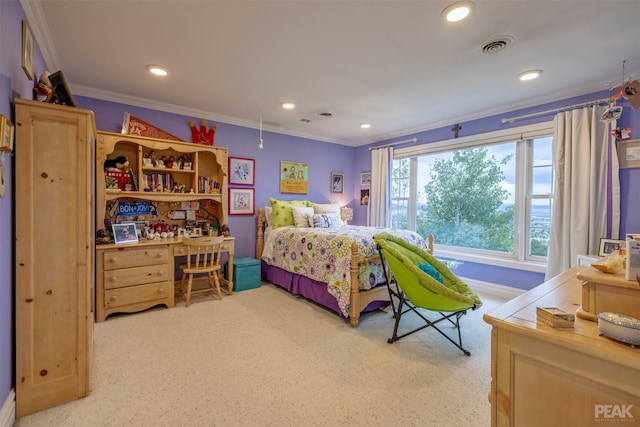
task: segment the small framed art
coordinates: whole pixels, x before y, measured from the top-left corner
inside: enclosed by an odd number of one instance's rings
[[[14,126],[8,119],[1,115],[0,116],[0,139],[1,143],[0,150],[11,153],[13,151],[14,131]]]
[[[229,215],[254,215],[254,208],[255,192],[253,188],[228,188],[229,196]]]
[[[363,172],[360,174],[361,180],[361,186],[370,186],[371,182],[371,172]]]
[[[635,139],[637,140],[620,141],[617,144],[618,155],[619,165],[620,168],[640,168],[640,139]]]
[[[308,165],[304,163],[285,161],[280,161],[280,193],[307,194],[308,184]]]
[[[331,173],[331,192],[334,193],[343,193],[344,189],[344,174],[342,173]]]
[[[255,175],[255,160],[253,159],[233,157],[229,157],[229,184],[234,185],[254,185],[255,181],[254,177]]]
[[[135,223],[124,223],[112,225],[115,244],[137,243],[138,239]]]
[[[33,35],[27,21],[23,20],[22,23],[22,67],[29,80],[34,80],[34,40]]]
[[[600,241],[600,246],[598,255],[602,257],[606,256],[614,252],[624,248],[625,241],[609,239],[601,238]]]

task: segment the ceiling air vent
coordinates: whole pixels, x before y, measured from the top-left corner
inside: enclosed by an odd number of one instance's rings
[[[503,36],[497,36],[491,39],[483,44],[481,49],[483,53],[494,53],[503,50],[513,43],[513,36],[501,35]]]
[[[333,116],[333,113],[329,112],[320,112],[317,114],[321,117],[323,117],[328,118]]]

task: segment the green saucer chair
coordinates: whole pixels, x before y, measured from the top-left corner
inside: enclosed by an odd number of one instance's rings
[[[435,329],[469,357],[471,353],[463,348],[460,327],[460,319],[469,309],[474,310],[482,305],[480,298],[442,262],[426,251],[409,243],[402,239],[385,232],[374,236],[384,269],[395,320],[393,335],[387,342],[391,343],[428,327]],[[398,330],[402,316],[411,310],[425,321],[424,325],[398,336]],[[457,342],[436,325],[446,319],[457,329],[458,335]],[[435,320],[430,320],[417,309],[423,309],[441,315]],[[393,303],[395,297],[398,301],[397,306]]]

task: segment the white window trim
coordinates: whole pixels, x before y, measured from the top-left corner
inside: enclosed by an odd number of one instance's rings
[[[394,149],[394,159],[418,157],[443,151],[449,151],[471,147],[475,147],[503,142],[516,141],[554,134],[555,129],[553,120],[540,123],[473,135],[460,138],[444,140],[409,147]],[[507,257],[493,257],[480,251],[468,253],[463,250],[453,250],[447,246],[439,246],[436,241],[434,245],[436,254],[441,257],[522,270],[540,273],[546,273],[546,263],[529,259],[511,259]],[[516,234],[515,238],[525,238],[519,234],[524,230],[515,230]],[[415,197],[411,197],[409,205],[415,204]],[[518,244],[516,248],[519,252],[522,245]],[[415,213],[413,227],[415,230]]]
[[[442,151],[449,151],[472,146],[476,146],[527,139],[552,134],[554,133],[554,123],[552,122],[546,122],[480,134],[482,137],[478,139],[478,134],[461,138],[444,140],[409,147],[394,149],[394,159],[430,154]]]

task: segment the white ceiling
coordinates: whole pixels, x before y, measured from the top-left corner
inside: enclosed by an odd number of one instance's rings
[[[118,0],[21,0],[50,72],[62,70],[74,94],[175,112],[193,117],[257,128],[262,114],[264,129],[353,146],[369,143],[569,97],[609,89],[623,81],[623,62],[626,76],[640,73],[640,1],[636,0],[510,0],[504,1],[478,0],[470,18],[458,23],[445,23],[440,14],[453,1],[260,0],[256,1]],[[513,43],[501,52],[481,53],[484,43],[501,34],[513,37]],[[515,76],[527,69],[543,69],[540,79],[523,84]],[[163,79],[150,76],[145,68],[149,63],[168,67],[170,75]],[[298,105],[294,111],[283,111],[279,104],[289,99]],[[370,130],[359,129],[361,122],[371,122]],[[332,118],[320,117],[321,112],[332,112]]]

